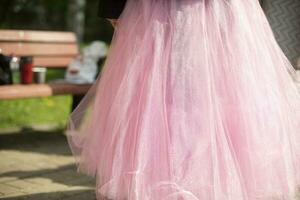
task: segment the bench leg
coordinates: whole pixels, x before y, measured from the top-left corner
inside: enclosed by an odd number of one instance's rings
[[[85,95],[73,95],[73,96],[72,100],[73,98],[72,105],[72,111],[75,109],[80,102],[84,96]]]

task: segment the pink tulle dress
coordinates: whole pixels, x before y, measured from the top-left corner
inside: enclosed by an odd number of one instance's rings
[[[300,182],[300,95],[296,85],[296,72],[276,42],[267,20],[257,0],[128,0],[124,10],[119,19],[119,24],[115,32],[104,67],[95,83],[75,110],[71,113],[68,127],[66,133],[79,170],[96,178],[97,182],[96,189],[97,199],[128,200],[295,200]]]

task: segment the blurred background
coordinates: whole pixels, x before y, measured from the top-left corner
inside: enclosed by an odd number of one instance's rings
[[[98,0],[49,0],[1,0],[0,13],[0,29],[20,29],[43,30],[73,31],[76,32],[78,37],[79,42],[83,42],[86,43],[95,40],[101,39],[109,43],[111,39],[112,31],[113,31],[109,23],[105,20],[97,17]]]
[[[0,29],[35,30],[60,31],[71,31],[75,33],[80,47],[82,48],[95,40],[99,40],[104,41],[108,46],[111,40],[113,32],[113,28],[107,20],[97,17],[98,0],[21,0],[1,0],[0,11]],[[0,129],[7,128],[25,128],[34,125],[43,125],[54,126],[60,128],[64,128],[71,106],[69,106],[72,100],[70,96],[56,96],[48,98],[5,101],[0,101],[0,113],[7,113],[0,115]],[[65,72],[61,70],[55,70],[51,69],[47,71],[47,81],[59,78],[63,78]],[[99,64],[104,63],[102,59]]]

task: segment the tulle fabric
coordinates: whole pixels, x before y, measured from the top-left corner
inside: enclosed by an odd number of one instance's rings
[[[108,56],[101,74],[80,104],[72,113],[67,131],[68,140],[80,171],[97,178],[96,192],[98,199],[129,200],[286,200],[295,199],[300,181],[300,97],[295,82],[296,73],[276,42],[265,16],[257,0],[128,0],[125,9],[119,19],[119,24],[114,34]]]

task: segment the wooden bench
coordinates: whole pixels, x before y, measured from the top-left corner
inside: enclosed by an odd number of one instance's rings
[[[70,32],[42,31],[33,31],[11,30],[0,30],[0,48],[3,54],[8,55],[14,55],[18,57],[23,56],[33,56],[33,62],[34,66],[44,67],[49,68],[66,69],[71,60],[79,54],[78,47],[74,33]],[[44,97],[56,95],[65,95],[69,94],[75,96],[82,96],[87,92],[91,85],[91,84],[80,85],[67,83],[50,83],[48,84],[31,84],[25,85],[21,84],[0,86],[0,100],[18,99],[23,98]]]

